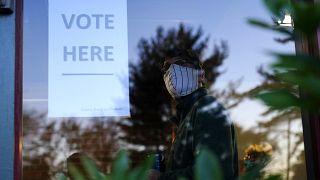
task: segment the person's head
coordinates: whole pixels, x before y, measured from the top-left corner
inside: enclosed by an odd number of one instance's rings
[[[271,158],[273,150],[271,145],[267,143],[263,143],[259,144],[253,144],[248,147],[245,151],[245,155],[243,159],[244,163],[245,170],[247,171],[254,168],[254,167],[259,166],[262,168],[268,164]]]
[[[167,52],[163,66],[162,71],[164,74],[164,79],[166,87],[169,92],[173,98],[179,98],[190,94],[199,88],[203,86],[204,82],[204,72],[202,69],[202,64],[197,54],[196,54],[190,50],[173,50]]]

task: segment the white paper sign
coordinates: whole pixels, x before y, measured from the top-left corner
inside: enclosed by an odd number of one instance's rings
[[[48,89],[48,117],[90,117],[113,116],[129,116],[129,90],[128,67],[127,7],[127,0],[49,0],[49,38]]]

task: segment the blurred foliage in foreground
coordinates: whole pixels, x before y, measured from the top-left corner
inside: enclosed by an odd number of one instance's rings
[[[85,156],[85,155],[81,157],[81,161],[82,165],[76,164],[72,165],[68,169],[68,173],[71,179],[80,180],[148,180],[149,171],[152,167],[155,161],[155,157],[153,156],[149,157],[143,162],[138,166],[133,169],[130,169],[130,162],[129,157],[127,152],[121,149],[117,154],[112,164],[113,164],[111,173],[107,175],[102,173],[98,168],[93,162],[92,160]],[[216,156],[207,149],[203,149],[197,158],[195,166],[194,177],[195,180],[223,180],[222,170],[218,160]],[[279,174],[270,174],[264,177],[263,168],[268,164],[270,156],[268,155],[262,155],[262,156],[255,158],[255,165],[251,166],[238,180],[249,180],[259,179],[274,180],[279,180],[283,177]],[[264,152],[268,154],[270,150],[269,148],[267,151],[263,150],[257,150],[257,146],[261,147],[263,146],[257,145],[254,148],[250,147],[249,149],[256,152],[260,153]],[[60,180],[64,180],[68,179],[66,175],[62,173],[58,173],[56,178]],[[185,180],[182,176],[179,180]],[[262,147],[266,149],[265,146]],[[252,152],[248,154],[252,154]]]
[[[289,40],[295,40],[297,54],[270,53],[275,57],[276,61],[270,66],[271,73],[263,73],[268,79],[272,79],[273,83],[266,84],[265,88],[258,87],[249,93],[255,94],[257,98],[261,100],[270,107],[269,112],[278,112],[280,115],[276,118],[274,122],[281,121],[288,122],[288,143],[290,140],[290,125],[292,120],[298,119],[297,112],[300,114],[300,109],[309,111],[319,113],[320,101],[320,62],[318,49],[314,51],[311,49],[318,46],[315,40],[317,37],[317,29],[320,23],[320,5],[317,3],[308,3],[301,1],[275,0],[264,0],[266,6],[274,18],[275,23],[267,23],[263,21],[251,19],[249,22],[254,25],[262,28],[281,33],[285,37],[278,42],[286,42]],[[288,145],[287,170],[287,179],[289,179],[291,152],[296,153],[298,142],[303,143],[302,135],[296,145],[290,152],[290,144]],[[285,15],[290,15],[292,18],[292,27],[287,27],[281,26],[281,21],[284,20]],[[299,173],[295,170],[298,166],[294,169],[294,178],[299,180]],[[303,157],[303,152],[301,152],[299,157]]]
[[[129,157],[127,152],[121,149],[117,154],[112,164],[112,170],[110,174],[106,175],[99,171],[98,167],[90,159],[85,156],[81,157],[81,161],[84,168],[79,167],[79,165],[73,165],[68,168],[68,173],[71,179],[82,180],[90,179],[95,180],[148,180],[149,171],[152,167],[155,161],[155,157],[149,157],[137,167],[133,169],[130,169],[130,162]],[[195,179],[200,180],[212,180],[210,179],[223,180],[222,171],[217,159],[209,150],[203,149],[200,153],[196,161],[195,170]],[[64,180],[68,179],[66,175],[62,173],[58,173],[56,178],[60,180]],[[180,179],[183,180],[183,177]]]
[[[296,54],[291,54],[271,53],[277,59],[271,66],[274,78],[281,82],[282,86],[267,91],[262,89],[257,96],[260,99],[266,104],[276,110],[283,110],[293,108],[305,108],[311,111],[319,112],[320,102],[320,59],[313,54],[300,53]],[[281,20],[283,19],[284,14],[290,14],[293,19],[292,28],[277,26],[273,24],[269,24],[259,20],[255,20],[251,19],[249,22],[254,25],[267,29],[281,33],[288,37],[285,38],[297,40],[299,38],[306,38],[307,42],[312,42],[316,34],[316,30],[320,23],[320,5],[311,3],[299,2],[284,0],[264,0],[266,5],[275,18]],[[301,88],[304,93],[308,94],[308,98],[304,98],[300,96],[298,91],[294,91],[297,87]]]

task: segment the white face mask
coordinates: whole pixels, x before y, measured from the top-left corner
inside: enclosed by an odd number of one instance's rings
[[[202,70],[198,70],[193,68],[186,67],[175,64],[171,64],[169,68],[165,74],[164,77],[165,84],[168,91],[171,95],[172,97],[177,98],[190,94],[196,90],[201,86],[199,79],[200,74],[201,76]]]

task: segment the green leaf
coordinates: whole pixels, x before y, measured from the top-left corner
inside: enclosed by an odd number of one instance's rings
[[[282,180],[283,178],[281,174],[271,174],[267,176],[264,180]]]
[[[72,164],[70,164],[70,170],[69,168],[70,172],[70,173],[73,179],[80,180],[86,180],[85,176],[76,168],[77,167]]]
[[[260,93],[255,97],[261,100],[267,105],[275,109],[283,109],[288,108],[294,106],[300,106],[300,100],[294,95],[284,90],[275,90],[273,91]]]
[[[112,179],[111,175],[104,175],[106,176],[102,179],[105,180],[112,180]]]
[[[67,180],[67,178],[65,174],[60,172],[55,175],[56,179],[61,180]]]
[[[307,92],[310,97],[311,98],[320,100],[320,78],[313,75],[308,74],[304,74],[300,72],[294,71],[290,71],[288,72],[279,74],[278,77],[285,82],[290,83],[294,85],[299,85],[303,90]]]
[[[248,23],[254,26],[265,29],[279,32],[280,33],[287,35],[291,37],[293,37],[293,31],[288,28],[279,26],[272,24],[270,24],[261,20],[255,19],[248,19]]]
[[[127,152],[124,150],[120,150],[117,154],[115,159],[113,163],[112,164],[112,172],[111,177],[112,175],[112,180],[122,180],[126,179],[127,174],[129,169],[129,160]]]
[[[89,175],[91,177],[94,179],[104,179],[104,175],[99,171],[97,167],[89,158],[85,157],[81,157],[81,162],[82,162],[84,166],[86,171]]]
[[[187,179],[183,177],[179,177],[178,180],[187,180]]]
[[[294,69],[302,71],[307,73],[309,72],[314,73],[320,75],[320,59],[315,57],[313,57],[306,55],[285,54],[284,54],[271,53],[278,58],[276,62],[272,64],[272,68],[279,69],[287,70],[288,69]]]
[[[261,179],[261,176],[263,172],[262,171],[265,166],[266,165],[260,164],[258,164],[250,170],[246,172],[241,176],[240,175],[239,180],[252,180]]]
[[[302,32],[307,36],[313,35],[316,31],[319,26],[320,22],[320,5],[316,3],[297,2],[292,4],[293,8],[293,12],[295,29],[296,29],[301,32]]]
[[[217,157],[207,149],[203,149],[200,153],[196,160],[195,175],[196,179],[199,180],[211,180],[213,179],[218,180],[222,180],[223,178],[222,169],[219,162]]]
[[[155,157],[153,156],[149,156],[151,157],[146,158],[140,165],[130,172],[128,176],[128,180],[146,180],[148,177],[148,170],[150,170],[155,161]]]
[[[290,11],[290,5],[288,0],[264,0],[264,3],[268,9],[271,13],[278,17],[281,17],[281,12],[284,11]]]

